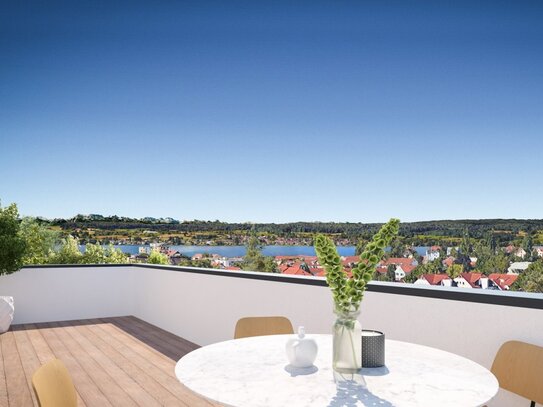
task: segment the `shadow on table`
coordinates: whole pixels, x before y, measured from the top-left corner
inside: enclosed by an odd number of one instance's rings
[[[286,371],[293,377],[304,375],[309,375],[315,373],[320,369],[314,365],[310,366],[312,367],[305,368],[301,368],[295,367],[289,364],[285,366],[284,370]]]
[[[365,406],[388,407],[393,407],[394,405],[388,401],[377,396],[369,391],[363,376],[359,374],[353,374],[345,375],[334,372],[334,377],[336,384],[336,394],[330,402],[327,407],[353,407],[358,406],[361,404]]]
[[[383,367],[371,368],[362,368],[359,373],[363,376],[384,376],[389,374],[390,373],[389,369],[385,366],[381,366]]]

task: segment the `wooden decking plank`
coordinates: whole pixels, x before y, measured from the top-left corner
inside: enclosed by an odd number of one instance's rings
[[[38,367],[54,358],[62,360],[68,369],[78,392],[78,406],[91,407],[136,405],[154,407],[160,406],[207,407],[219,405],[200,397],[184,386],[175,378],[174,367],[179,357],[198,347],[194,344],[137,318],[132,316],[101,319],[17,325],[12,326],[12,331],[0,336],[0,407],[24,407],[37,405],[31,386],[31,377]]]
[[[124,319],[122,316],[114,320],[113,324],[125,332],[150,346],[169,358],[169,359],[174,361],[179,359],[185,352],[180,348],[165,341],[160,340],[157,336],[151,334],[148,328],[144,328],[129,321]]]
[[[0,407],[7,407],[8,405],[7,384],[6,385],[5,367],[1,343],[1,334],[0,336],[0,365],[1,363],[0,370]]]
[[[155,403],[162,405],[185,405],[179,395],[175,395],[162,385],[160,380],[149,374],[149,372],[141,367],[130,358],[125,356],[111,343],[110,339],[102,336],[103,334],[99,327],[90,325],[76,326],[75,329],[80,332],[94,344],[109,358],[113,361],[141,386],[146,391],[156,399]]]
[[[76,356],[79,363],[100,389],[106,398],[115,406],[128,406],[132,407],[137,406],[136,402],[132,399],[122,387],[118,385],[114,378],[107,373],[93,358],[89,353],[89,350],[82,347],[68,334],[65,323],[54,322],[49,324],[53,329],[54,327],[58,338],[62,341],[65,347],[69,350],[72,355]]]
[[[166,373],[170,373],[170,364],[174,361],[159,350],[126,331],[119,323],[114,324],[103,319],[99,319],[97,322],[97,326],[106,331],[110,335],[118,339],[123,337],[129,343],[135,345],[135,349],[149,360],[150,360],[159,368],[164,369]]]
[[[55,358],[55,355],[39,331],[39,329],[33,324],[25,324],[21,326],[25,331],[32,346],[41,365],[42,365]],[[77,398],[78,396],[78,407],[85,407],[85,404],[78,391]]]
[[[79,355],[74,355],[67,349],[62,341],[58,337],[56,332],[60,328],[55,328],[42,324],[38,324],[41,333],[56,356],[63,361],[69,371],[75,386],[87,406],[107,406],[112,407],[112,405],[99,388],[90,376],[79,363]]]
[[[152,334],[156,335],[162,341],[164,340],[172,342],[175,346],[179,347],[187,353],[199,348],[200,346],[161,328],[151,324],[148,322],[138,318],[134,316],[127,316],[122,318],[130,323],[148,330]]]
[[[169,338],[154,333],[149,327],[141,325],[134,320],[131,320],[126,317],[120,317],[115,320],[115,324],[121,327],[132,335],[169,357],[176,362],[178,360],[183,356],[190,351],[183,345],[176,343]]]
[[[19,353],[16,344],[15,337],[11,330],[0,335],[2,350],[4,369],[6,377],[6,381],[8,404],[11,407],[20,407],[33,406],[31,393],[27,383],[26,375],[21,362]]]
[[[27,380],[27,384],[32,398],[33,405],[38,405],[38,403],[32,387],[32,377],[34,373],[41,365],[41,364],[31,343],[26,332],[20,327],[14,327],[13,333],[23,369]]]
[[[160,404],[149,393],[142,388],[138,382],[134,380],[134,376],[127,373],[117,362],[124,362],[116,357],[115,351],[109,352],[112,348],[106,343],[101,343],[86,330],[82,330],[87,326],[77,324],[77,320],[66,325],[61,324],[61,326],[65,326],[65,330],[95,361],[139,406],[157,406]]]
[[[188,406],[210,406],[212,403],[198,396],[180,383],[175,376],[174,372],[175,366],[175,362],[161,355],[156,351],[136,340],[127,340],[130,336],[119,328],[108,323],[96,325],[103,331],[101,335],[121,353],[126,357],[133,361],[150,375],[156,378],[164,387],[184,401]]]

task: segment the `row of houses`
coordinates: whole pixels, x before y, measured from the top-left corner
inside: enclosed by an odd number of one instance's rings
[[[471,272],[465,272],[454,278],[450,278],[446,273],[434,274],[425,274],[416,280],[414,284],[421,285],[444,286],[453,287],[483,289],[509,290],[518,277],[518,273],[494,273],[486,276],[481,273]],[[325,277],[325,271],[318,261],[317,256],[276,256],[275,259],[282,274],[305,276],[310,276]],[[415,258],[393,257],[380,262],[376,270],[380,274],[384,275],[392,271],[394,274],[394,279],[399,282],[404,281],[405,277],[412,273],[419,264]],[[348,276],[352,276],[352,269],[361,259],[357,256],[345,256],[341,258],[345,271]],[[516,267],[514,262],[511,267]],[[525,265],[521,264],[524,270]]]
[[[500,290],[509,290],[518,278],[518,274],[506,274],[494,273],[487,276],[480,273],[471,272],[471,273],[466,272],[457,277],[452,280],[446,273],[436,274],[424,274],[413,283],[416,285],[426,285],[451,287]]]
[[[445,251],[439,246],[431,246],[426,250],[426,254],[423,258],[425,262],[431,262],[439,259],[443,250],[446,254],[447,258],[452,257],[453,250],[458,251],[459,247],[447,247]],[[517,247],[513,245],[508,245],[502,249],[505,254],[522,259],[526,258],[528,254],[525,249],[521,247]],[[533,246],[532,249],[536,256],[543,258],[543,246]]]

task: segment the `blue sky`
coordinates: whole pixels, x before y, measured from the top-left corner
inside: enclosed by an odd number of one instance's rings
[[[22,214],[61,217],[90,213],[236,221],[384,221],[393,216],[405,221],[468,218],[543,218],[543,4],[535,2],[441,3],[433,2],[252,2],[46,2],[9,2],[0,11],[0,196],[2,203],[17,202]]]

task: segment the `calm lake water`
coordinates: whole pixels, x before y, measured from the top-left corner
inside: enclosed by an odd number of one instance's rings
[[[244,256],[246,251],[245,246],[195,246],[173,245],[169,248],[176,250],[185,255],[190,257],[197,253],[204,253],[217,254],[224,257],[240,257]],[[310,246],[285,246],[272,245],[268,246],[264,246],[262,250],[263,254],[267,256],[288,255],[315,255],[314,247]],[[138,254],[139,245],[116,245],[115,248],[121,249],[124,253],[133,254]],[[340,246],[337,250],[341,256],[351,256],[355,254],[355,246]],[[416,247],[417,252],[421,255],[425,255],[427,247],[425,246]],[[84,250],[84,245],[80,247]]]

